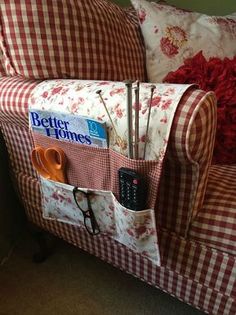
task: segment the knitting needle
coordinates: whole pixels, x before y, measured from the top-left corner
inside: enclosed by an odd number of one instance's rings
[[[132,81],[128,80],[126,82],[125,80],[127,99],[127,118],[128,136],[128,157],[131,159],[133,159],[133,144],[132,125]]]
[[[149,106],[148,113],[148,117],[146,129],[145,138],[145,144],[144,148],[143,159],[145,159],[146,152],[146,148],[148,137],[149,127],[150,117],[152,104],[153,94],[156,87],[155,85],[151,85],[151,92]]]
[[[105,102],[101,94],[101,92],[103,91],[100,90],[96,91],[96,94],[98,94],[103,104],[107,114],[112,126],[115,133],[117,142],[121,149],[123,150],[123,142],[121,138],[118,134],[114,124],[107,107]]]
[[[137,85],[134,90],[135,92],[135,142],[134,147],[135,155],[135,159],[138,159],[139,157],[139,81],[137,81]]]

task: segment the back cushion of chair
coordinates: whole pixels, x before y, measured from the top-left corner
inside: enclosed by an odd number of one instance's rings
[[[1,15],[0,17],[0,77],[2,77],[8,75],[14,76],[16,73],[10,62],[10,60],[7,54],[5,43],[2,30]]]
[[[5,46],[9,62],[17,74],[27,78],[72,78],[110,80],[139,79],[145,81],[145,54],[138,23],[131,13],[106,0],[95,0],[91,1],[79,0],[21,0],[1,0],[0,15]]]
[[[1,24],[0,26],[0,77],[4,76],[5,75],[4,62],[4,57],[3,52],[1,47],[2,47],[3,38],[2,35]]]

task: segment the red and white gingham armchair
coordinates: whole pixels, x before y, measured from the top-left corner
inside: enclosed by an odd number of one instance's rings
[[[33,145],[32,135],[28,127],[28,109],[30,94],[43,79],[66,78],[113,80],[121,81],[127,78],[145,80],[145,62],[144,49],[135,15],[131,10],[124,11],[116,6],[103,0],[89,1],[58,1],[52,8],[51,1],[45,0],[39,2],[16,1],[2,1],[0,7],[1,30],[0,39],[0,70],[2,74],[0,81],[0,125],[9,154],[13,179],[29,220],[40,227],[121,269],[197,308],[211,314],[232,315],[236,313],[236,194],[236,165],[211,165],[216,129],[216,106],[214,96],[196,88],[190,89],[181,100],[175,115],[157,199],[159,205],[156,213],[162,266],[158,267],[150,261],[115,241],[108,238],[90,236],[85,230],[63,223],[43,219],[40,188],[38,176],[31,164],[30,155]]]

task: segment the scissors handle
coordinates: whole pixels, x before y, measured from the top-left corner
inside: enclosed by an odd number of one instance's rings
[[[44,151],[43,147],[37,146],[32,150],[31,155],[31,160],[34,167],[39,174],[43,177],[50,179],[50,174],[47,168],[45,168],[46,160],[45,162]]]
[[[63,169],[65,166],[66,157],[64,151],[61,149],[57,147],[51,147],[47,149],[46,149],[44,154],[47,161],[49,163],[56,169]]]
[[[45,156],[45,158],[49,166],[51,174],[52,174],[56,181],[65,183],[66,181],[65,169],[66,163],[66,156],[63,150],[58,147],[51,147],[47,149],[46,149],[44,154]]]
[[[32,151],[31,154],[31,158],[33,165],[39,174],[43,177],[47,179],[49,179],[60,182],[65,183],[67,182],[65,172],[66,160],[66,156],[63,150],[57,147],[52,147],[45,149],[40,146],[36,146]]]

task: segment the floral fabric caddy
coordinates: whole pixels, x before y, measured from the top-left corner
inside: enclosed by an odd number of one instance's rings
[[[57,144],[65,151],[72,166],[74,176],[69,176],[68,184],[54,182],[41,177],[41,183],[43,214],[44,219],[54,220],[84,228],[84,218],[75,201],[73,193],[74,186],[78,186],[81,191],[93,194],[90,203],[101,233],[93,237],[110,237],[129,248],[133,251],[144,256],[155,264],[160,266],[160,257],[154,207],[161,174],[162,164],[164,159],[174,115],[179,102],[183,94],[192,85],[157,84],[153,95],[149,134],[147,139],[145,139],[146,128],[150,98],[151,84],[145,83],[140,83],[140,103],[138,104],[140,121],[139,156],[142,156],[145,141],[147,140],[146,160],[132,160],[127,158],[127,147],[121,148],[115,138],[115,134],[102,103],[95,91],[102,90],[102,94],[119,135],[125,143],[127,138],[126,91],[124,82],[64,80],[52,80],[43,82],[36,87],[31,96],[30,109],[47,111],[53,114],[57,112],[85,116],[107,122],[109,138],[109,149],[91,149],[90,153],[106,158],[106,162],[109,167],[111,174],[106,174],[106,178],[111,178],[111,190],[107,190],[107,180],[102,178],[104,172],[95,169],[93,176],[98,177],[102,185],[99,190],[91,186],[91,181],[86,182],[84,174],[90,173],[89,158],[83,159],[83,170],[79,169],[79,158],[87,151],[85,145],[80,145],[57,140]],[[127,167],[144,172],[149,186],[149,196],[152,203],[147,204],[147,209],[135,211],[123,207],[119,202],[117,196],[117,180],[119,167]],[[36,145],[55,145],[55,139],[50,141],[50,137],[40,136],[34,130],[33,135]],[[102,168],[103,161],[98,160],[97,169]],[[77,182],[76,175],[80,176],[82,185]],[[85,202],[82,196],[80,202]],[[133,107],[137,106],[133,101]],[[112,151],[116,152],[115,157]]]
[[[85,116],[105,122],[107,123],[109,138],[109,144],[110,148],[127,156],[127,137],[128,133],[127,124],[126,95],[125,83],[121,82],[103,81],[71,80],[48,80],[41,83],[33,90],[30,100],[30,109],[46,111],[49,113],[61,113]],[[178,104],[183,94],[193,84],[155,84],[155,88],[151,105],[151,112],[148,136],[145,140],[148,115],[148,111],[152,84],[148,83],[140,83],[140,93],[139,104],[135,105],[134,91],[133,94],[133,110],[137,105],[139,109],[139,156],[143,157],[144,144],[147,139],[146,155],[146,159],[151,160],[158,160],[165,150],[168,140],[173,118]],[[100,90],[118,134],[125,145],[121,148],[119,144],[116,140],[116,136],[104,107],[96,91]]]

